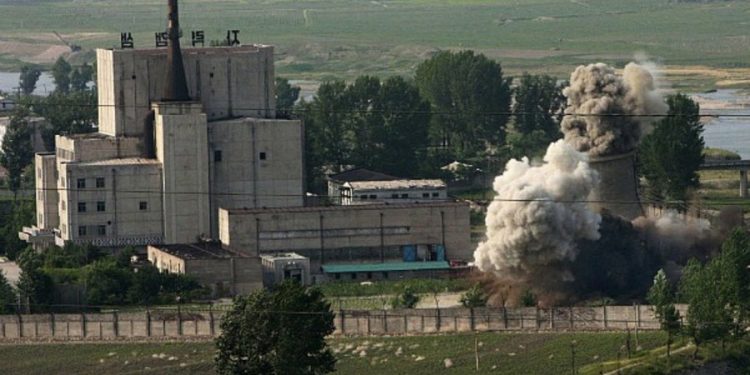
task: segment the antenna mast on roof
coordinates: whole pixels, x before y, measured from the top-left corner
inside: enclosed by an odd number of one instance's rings
[[[167,82],[162,100],[165,101],[190,101],[187,85],[185,72],[179,40],[181,32],[179,24],[178,0],[168,0],[168,6],[169,10],[167,31],[168,37],[167,74]]]

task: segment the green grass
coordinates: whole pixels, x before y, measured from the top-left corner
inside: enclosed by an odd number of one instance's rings
[[[682,4],[661,0],[594,0],[570,1],[530,0],[470,0],[466,1],[410,0],[355,1],[347,0],[279,0],[260,2],[244,0],[187,0],[181,3],[181,24],[186,31],[203,29],[209,39],[221,39],[227,29],[241,29],[241,41],[273,44],[277,46],[277,73],[294,78],[323,79],[334,77],[350,78],[362,74],[386,76],[396,74],[412,75],[416,64],[438,49],[459,48],[475,49],[501,61],[504,67],[515,74],[525,71],[565,76],[578,64],[600,60],[621,65],[641,51],[668,65],[699,64],[726,68],[750,66],[745,52],[750,45],[739,30],[745,29],[750,6],[746,1]],[[167,8],[160,0],[139,0],[126,2],[82,0],[46,2],[0,2],[0,30],[4,39],[36,43],[41,33],[61,32],[71,42],[89,48],[118,46],[120,31],[133,31],[137,48],[153,46],[153,33],[164,28]],[[15,53],[0,56],[0,66],[19,65]],[[689,85],[712,87],[712,81],[696,76]]]
[[[44,374],[65,372],[86,375],[140,373],[167,374],[200,374],[211,373],[214,348],[211,342],[192,343],[72,344],[0,345],[0,374]],[[512,334],[483,333],[476,335],[481,374],[545,374],[570,372],[571,362],[571,341],[576,340],[576,365],[581,375],[598,373],[600,363],[615,360],[618,351],[625,341],[626,333],[554,333],[536,334],[516,333]],[[338,359],[337,369],[340,374],[432,374],[436,372],[452,374],[475,373],[475,335],[469,334],[408,337],[332,338],[330,344]],[[639,334],[639,343],[644,353],[661,345],[666,337],[657,331]],[[453,367],[445,370],[444,359],[452,359]],[[165,358],[153,358],[163,352]],[[402,353],[395,355],[400,347]],[[360,355],[363,348],[366,354]]]

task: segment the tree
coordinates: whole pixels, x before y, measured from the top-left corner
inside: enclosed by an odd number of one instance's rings
[[[146,265],[146,266],[138,268],[134,275],[133,275],[131,287],[127,290],[127,299],[130,303],[139,304],[148,304],[156,302],[160,292],[162,284],[162,275],[156,267],[152,265]]]
[[[54,92],[62,93],[64,94],[70,92],[72,66],[62,57],[59,57],[56,61],[52,68],[52,74],[54,82],[56,87]]]
[[[460,299],[461,305],[467,308],[485,307],[488,301],[488,297],[481,287],[479,285],[475,285],[462,295]]]
[[[729,334],[733,324],[731,313],[726,309],[729,303],[727,293],[724,292],[721,282],[721,275],[722,271],[720,262],[713,261],[703,267],[696,259],[691,259],[683,270],[680,287],[680,293],[684,301],[688,305],[686,333],[693,339],[695,346],[693,357],[697,357],[700,346],[706,342],[716,340],[722,340],[722,344]]]
[[[38,67],[30,65],[24,65],[21,69],[19,84],[21,88],[23,95],[27,96],[32,94],[36,87],[36,85],[41,74],[41,71]]]
[[[83,65],[77,68],[73,69],[70,78],[70,87],[71,91],[83,91],[88,90],[88,83],[92,81],[94,73],[93,67],[85,63]]]
[[[0,314],[10,314],[15,312],[16,310],[15,306],[17,306],[17,295],[15,291],[7,279],[2,271],[0,271]]]
[[[28,122],[29,110],[22,106],[18,106],[14,111],[12,115],[2,143],[0,158],[0,163],[8,172],[8,186],[16,198],[21,185],[23,171],[33,161],[33,150],[31,139],[33,132]]]
[[[420,297],[414,293],[412,289],[407,286],[403,290],[400,294],[396,296],[392,299],[391,304],[394,309],[399,308],[404,308],[411,309],[415,307],[419,301]]]
[[[333,315],[321,292],[314,288],[308,289],[296,282],[287,281],[272,291],[260,290],[250,295],[236,297],[231,310],[224,316],[221,324],[222,334],[216,339],[217,353],[215,359],[217,374],[321,374],[334,372],[336,359],[327,347],[325,337],[334,331]]]
[[[640,172],[647,179],[647,190],[651,197],[672,200],[686,200],[689,189],[699,186],[699,178],[697,171],[704,159],[703,153],[704,143],[702,135],[703,127],[700,121],[699,105],[683,93],[667,97],[667,102],[669,106],[668,116],[658,122],[653,132],[645,137],[639,147]]]
[[[33,104],[35,112],[49,121],[50,126],[42,131],[42,136],[46,149],[54,149],[54,135],[88,133],[94,131],[98,115],[98,108],[96,91],[92,90],[85,90],[66,93],[55,92],[47,97],[39,100]]]
[[[655,314],[660,323],[661,328],[667,333],[667,356],[669,359],[671,352],[671,345],[673,342],[673,337],[678,334],[681,328],[680,319],[680,315],[674,305],[674,296],[669,282],[663,269],[660,269],[655,276],[653,284],[648,294],[647,299],[649,303],[653,305]]]
[[[727,302],[726,308],[730,310],[731,316],[736,323],[735,328],[735,336],[739,336],[742,332],[739,328],[748,322],[748,312],[750,308],[750,271],[747,266],[750,266],[750,236],[743,230],[738,228],[732,232],[722,245],[720,255],[711,261],[718,263],[717,267],[721,269],[721,291]]]
[[[287,79],[279,77],[276,77],[275,81],[276,103],[277,118],[289,118],[296,102],[299,97],[300,87],[291,85]]]
[[[119,267],[113,259],[103,259],[95,262],[87,266],[84,275],[84,281],[86,289],[86,299],[87,303],[95,305],[106,305],[121,304],[126,300],[127,294],[132,282],[132,272],[126,268]]]
[[[560,118],[565,102],[565,98],[562,94],[562,85],[558,85],[555,78],[545,75],[530,75],[525,73],[521,78],[519,84],[514,90],[514,98],[513,111],[514,115],[513,132],[508,134],[508,144],[512,147],[512,157],[535,156],[543,152],[550,143],[560,138],[561,134],[559,126]]]
[[[26,309],[27,313],[44,310],[44,307],[50,305],[53,300],[53,286],[52,279],[41,269],[43,261],[40,255],[33,249],[27,248],[19,255],[18,262],[22,272],[18,281],[17,286],[22,304],[26,305]]]
[[[417,66],[415,81],[421,93],[431,104],[433,109],[440,114],[434,116],[431,134],[434,141],[450,150],[454,157],[462,158],[475,156],[482,153],[489,146],[498,146],[503,142],[511,101],[510,79],[504,77],[500,65],[481,54],[475,55],[473,51],[464,51],[458,52],[442,51]]]

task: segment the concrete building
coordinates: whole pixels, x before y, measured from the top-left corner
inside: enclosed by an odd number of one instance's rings
[[[294,280],[304,285],[308,285],[311,283],[310,264],[310,259],[295,253],[274,253],[260,256],[263,269],[264,286],[269,287],[279,284],[287,280]]]
[[[328,197],[335,204],[345,205],[360,204],[371,204],[443,201],[447,200],[447,186],[442,180],[430,179],[404,179],[373,171],[363,168],[356,168],[333,175],[328,176]]]
[[[617,155],[590,158],[590,166],[599,173],[600,183],[589,198],[593,209],[600,212],[605,212],[622,217],[629,221],[644,214],[640,201],[637,188],[638,185],[634,152]]]
[[[148,261],[162,272],[188,275],[194,278],[203,285],[212,289],[214,297],[223,297],[250,293],[263,287],[263,276],[260,259],[243,253],[229,250],[214,242],[203,242],[194,244],[156,245],[148,245],[147,250]]]
[[[403,179],[398,180],[380,181],[363,181],[347,182],[342,185],[340,189],[340,201],[342,205],[348,205],[384,203],[405,203],[410,202],[414,203],[447,200],[447,186],[442,180],[432,179],[421,179],[417,180]]]
[[[1,96],[0,97],[0,111],[10,111],[14,109],[16,105],[16,103],[14,99]]]
[[[233,248],[239,248],[259,256],[279,252],[294,252],[310,259],[310,268],[315,282],[336,278],[333,271],[327,276],[325,266],[339,264],[383,264],[401,272],[419,269],[421,262],[441,262],[432,265],[441,269],[449,269],[449,259],[466,261],[472,258],[473,248],[470,241],[468,204],[451,202],[435,202],[437,203],[358,205],[322,207],[303,207],[268,209],[221,209],[219,216],[221,242]]]
[[[175,32],[168,48],[132,50],[97,50],[97,81],[99,109],[99,133],[56,137],[55,154],[38,154],[35,160],[37,172],[37,225],[23,230],[18,236],[40,248],[55,244],[87,242],[106,247],[133,245],[194,243],[198,237],[218,238],[218,209],[303,206],[303,129],[300,121],[275,119],[273,47],[262,45],[179,49],[179,33]],[[182,88],[174,91],[175,83]]]

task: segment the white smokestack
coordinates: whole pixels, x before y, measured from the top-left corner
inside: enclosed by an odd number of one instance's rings
[[[486,218],[487,240],[479,245],[474,254],[475,263],[480,270],[510,276],[524,276],[553,262],[574,259],[577,253],[575,241],[579,239],[599,239],[600,215],[591,211],[585,201],[598,182],[598,174],[588,165],[588,155],[577,151],[561,139],[549,146],[542,165],[534,166],[525,158],[508,162],[504,173],[494,180],[495,200],[489,205]]]

